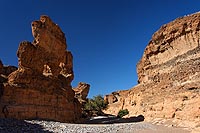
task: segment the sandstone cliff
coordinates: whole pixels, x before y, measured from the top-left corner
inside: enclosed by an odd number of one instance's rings
[[[179,126],[184,126],[194,128],[198,128],[200,125],[200,13],[196,13],[191,15],[179,18],[169,23],[162,26],[158,31],[153,34],[152,38],[147,46],[141,59],[137,65],[138,81],[138,85],[129,90],[123,91],[118,91],[104,97],[109,104],[109,108],[104,112],[111,114],[115,114],[121,109],[128,109],[131,116],[144,115],[145,120],[149,121],[153,119],[158,118],[170,119],[174,122]]]
[[[33,43],[25,41],[20,43],[17,53],[18,58],[18,62],[19,68],[15,71],[11,73],[7,72],[8,79],[2,82],[0,90],[1,94],[0,99],[0,117],[3,118],[32,119],[45,119],[58,121],[65,122],[74,122],[80,118],[81,114],[81,105],[75,97],[74,99],[75,94],[71,86],[71,82],[74,78],[73,69],[73,57],[70,51],[66,51],[67,48],[65,36],[57,24],[53,23],[48,16],[41,16],[39,20],[32,22],[32,32],[34,39]],[[5,67],[0,62],[0,72],[5,71]]]

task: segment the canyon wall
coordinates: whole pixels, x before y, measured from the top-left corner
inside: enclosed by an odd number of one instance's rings
[[[108,109],[104,111],[105,113],[112,114],[116,115],[120,109],[129,109],[129,117],[131,116],[144,115],[146,121],[151,121],[157,118],[170,119],[175,122],[178,126],[195,127],[199,127],[200,123],[200,45],[200,13],[196,13],[190,15],[178,18],[171,22],[162,26],[158,31],[153,34],[152,38],[147,46],[141,59],[137,65],[138,81],[138,85],[129,90],[121,91],[117,91],[105,96],[105,100],[109,103]]]

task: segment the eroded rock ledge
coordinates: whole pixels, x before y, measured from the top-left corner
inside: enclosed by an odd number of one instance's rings
[[[64,122],[74,122],[78,120],[81,116],[81,105],[75,97],[74,99],[75,94],[71,87],[71,83],[74,77],[73,70],[73,57],[70,51],[67,50],[66,39],[64,34],[61,30],[58,25],[52,22],[48,16],[41,16],[39,20],[32,22],[32,31],[34,39],[33,43],[26,41],[21,42],[18,49],[17,53],[19,65],[18,69],[8,75],[7,81],[1,81],[1,91],[2,93],[0,99],[0,117],[3,118],[31,119],[43,119],[59,121]],[[0,62],[0,72],[5,69]]]
[[[194,128],[199,126],[200,120],[200,51],[199,43],[200,39],[200,13],[196,13],[191,15],[179,18],[169,23],[162,26],[158,31],[153,34],[152,38],[147,46],[141,59],[137,65],[138,80],[139,84],[131,89],[126,91],[121,91],[115,92],[109,95],[105,96],[105,100],[109,101],[109,108],[105,111],[106,113],[115,114],[121,109],[127,108],[129,110],[130,116],[144,115],[146,120],[149,120],[157,118],[171,119],[179,126],[183,126],[190,127]]]
[[[87,101],[87,97],[90,89],[90,85],[86,83],[82,82],[79,82],[78,86],[72,89],[75,91],[75,98],[77,98],[78,99],[80,103],[84,105]]]

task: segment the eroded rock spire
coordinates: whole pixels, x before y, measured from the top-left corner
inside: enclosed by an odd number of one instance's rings
[[[73,70],[73,57],[70,51],[67,50],[66,38],[64,34],[61,30],[59,26],[52,21],[48,16],[41,16],[39,20],[32,22],[31,26],[34,39],[33,43],[25,41],[21,42],[17,52],[19,68],[8,76],[8,82],[3,85],[2,90],[3,93],[0,100],[0,111],[1,109],[0,117],[4,117],[22,119],[31,119],[35,118],[53,120],[65,122],[74,122],[80,118],[81,114],[81,106],[77,99],[74,98],[75,94],[71,87],[71,83],[74,77]]]

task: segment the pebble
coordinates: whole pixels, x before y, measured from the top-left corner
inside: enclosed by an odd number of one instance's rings
[[[138,130],[149,129],[154,130],[155,127],[151,124],[143,122],[135,123],[128,123],[108,124],[74,124],[55,122],[51,121],[35,120],[25,120],[7,119],[0,119],[0,133],[11,133],[16,132],[23,133],[27,133],[31,132],[36,133],[122,133],[126,132],[127,133],[131,133]]]

